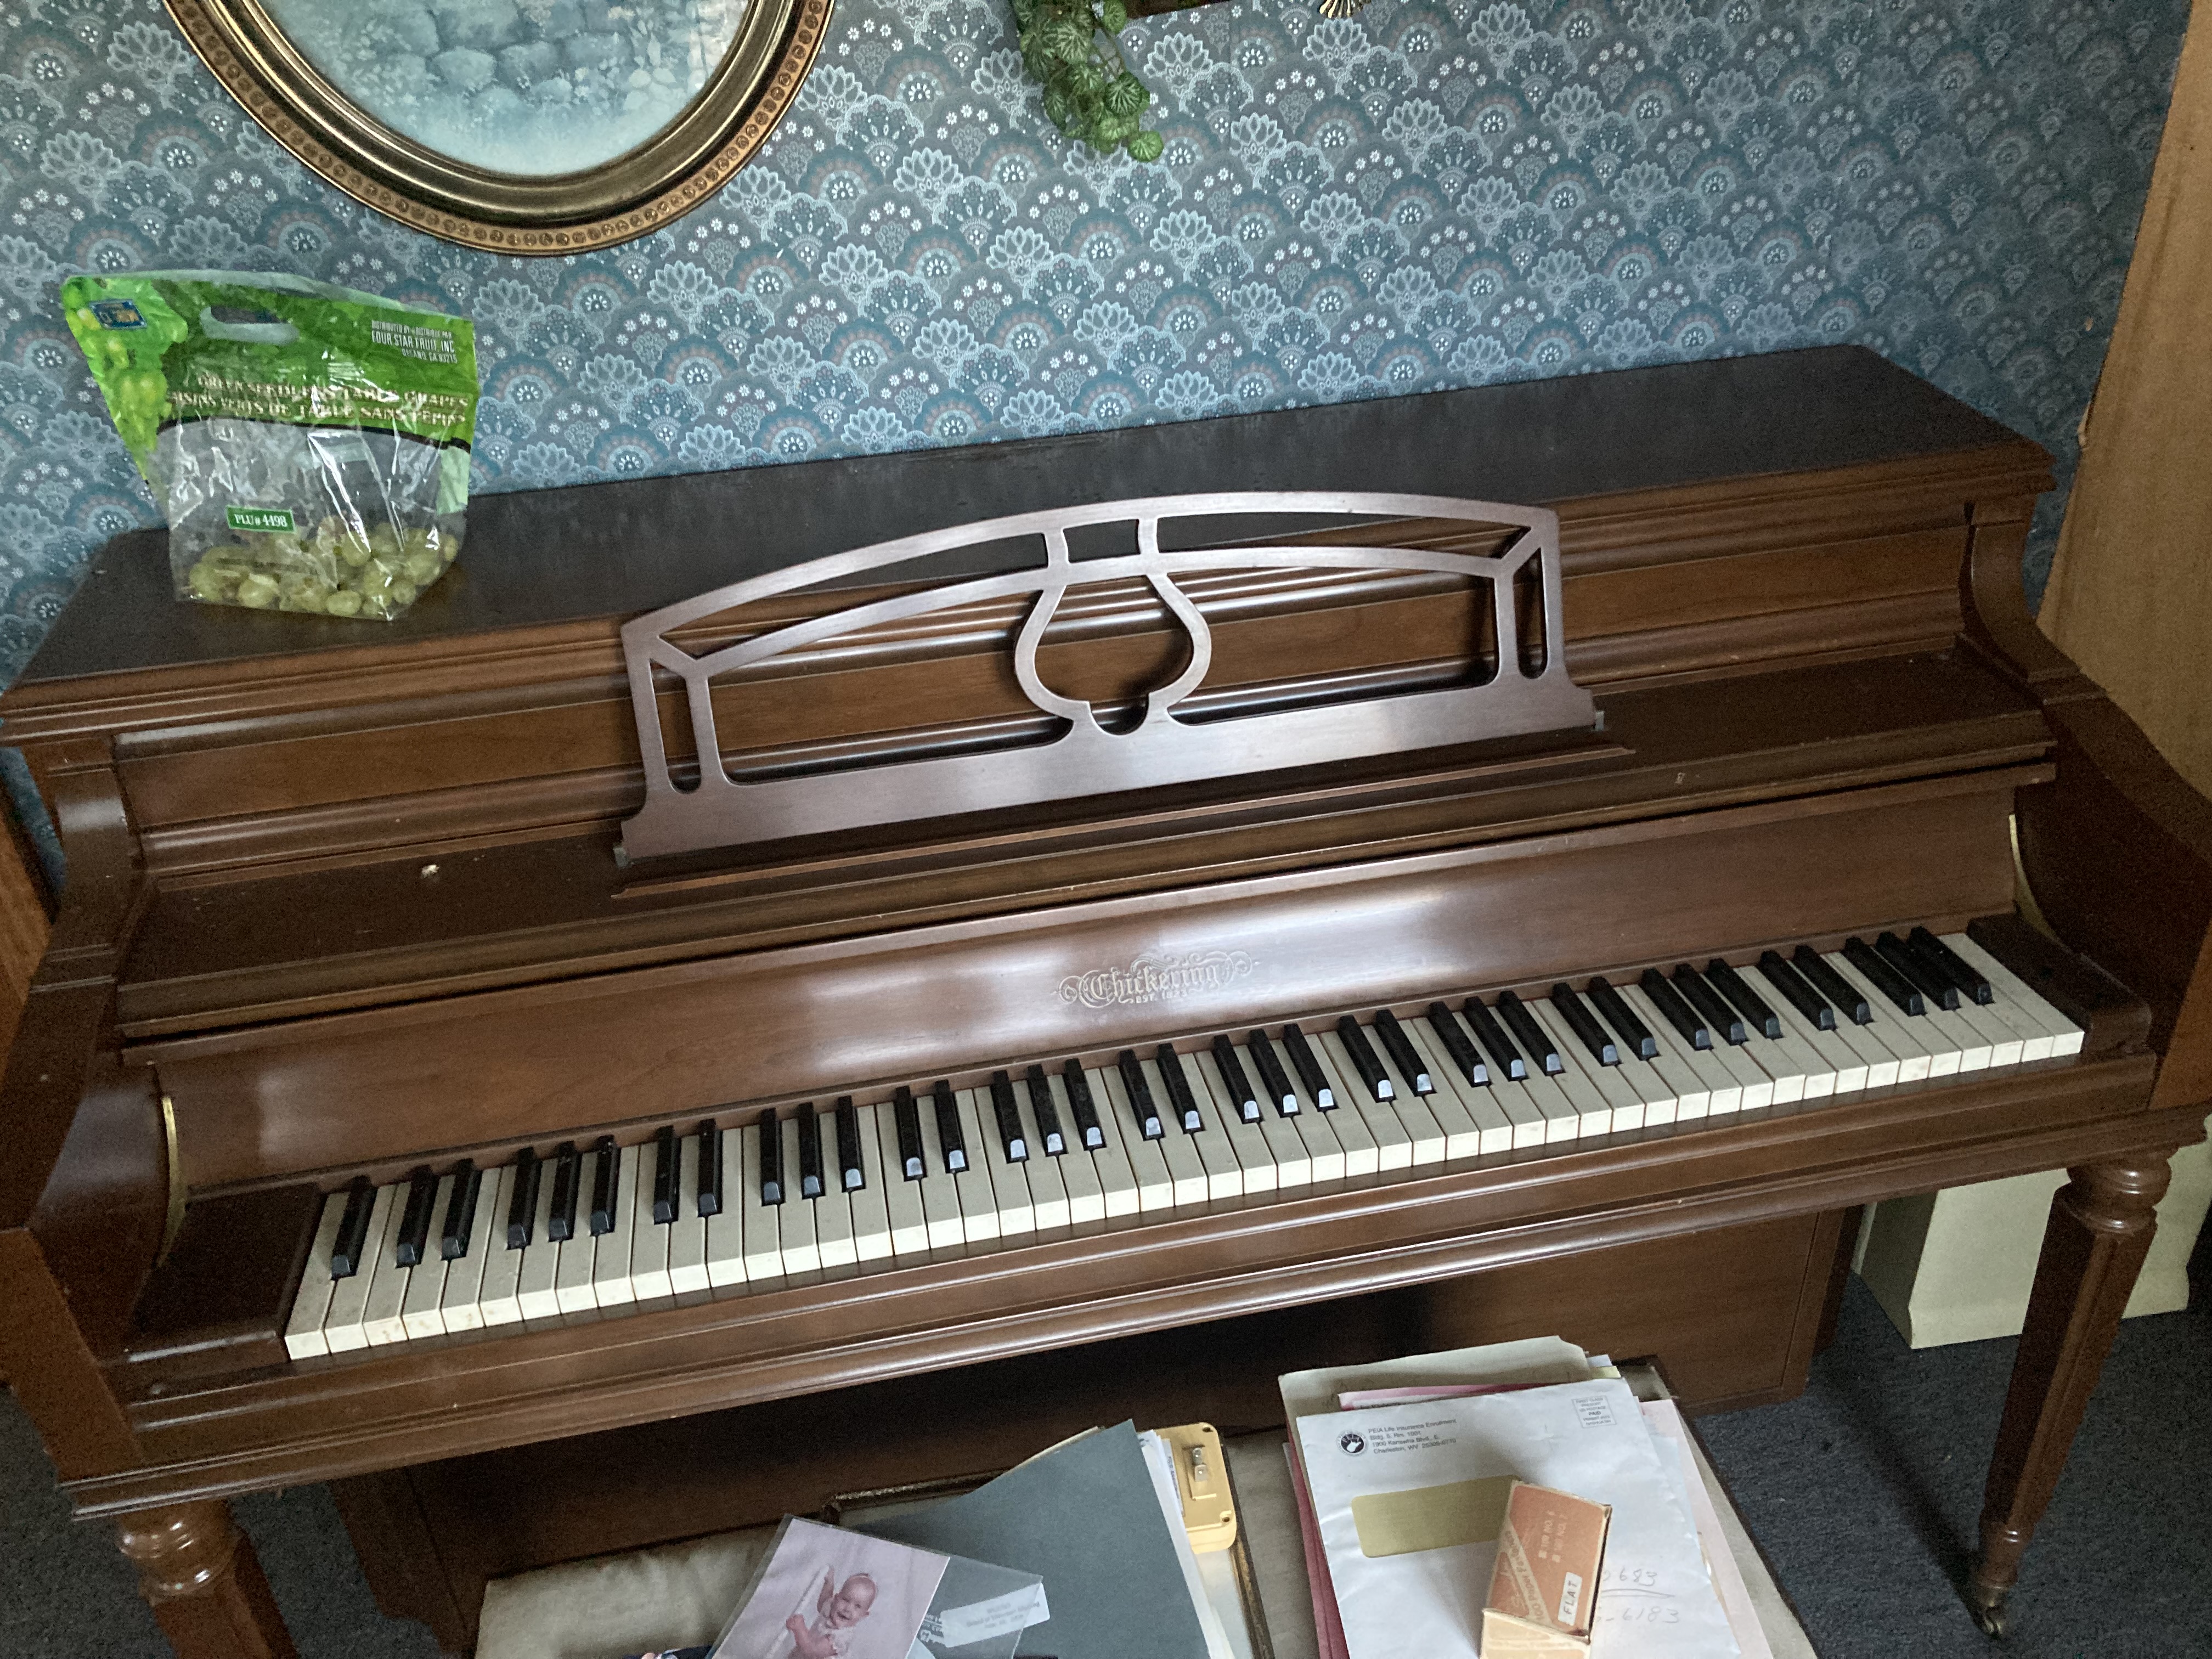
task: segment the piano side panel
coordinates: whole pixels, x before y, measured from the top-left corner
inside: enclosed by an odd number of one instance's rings
[[[362,1165],[386,1170],[465,1145],[499,1150],[592,1125],[645,1125],[738,1102],[881,1086],[980,1066],[1045,1059],[1151,1036],[1188,1035],[1573,974],[1929,919],[1948,927],[2011,903],[2007,821],[2016,772],[1995,772],[1524,838],[1472,848],[852,939],[142,1046],[175,1102],[186,1174],[191,1188]]]

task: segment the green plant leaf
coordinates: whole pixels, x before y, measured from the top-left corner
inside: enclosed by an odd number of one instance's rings
[[[1127,149],[1132,159],[1139,162],[1151,162],[1159,159],[1164,150],[1164,137],[1158,131],[1146,130],[1138,132],[1127,141]]]
[[[1128,17],[1124,0],[1103,0],[1099,12],[1103,26],[1109,33],[1118,34],[1127,27]]]
[[[1133,73],[1124,71],[1105,88],[1103,96],[1107,109],[1115,115],[1133,118],[1139,115],[1150,101],[1149,91]]]

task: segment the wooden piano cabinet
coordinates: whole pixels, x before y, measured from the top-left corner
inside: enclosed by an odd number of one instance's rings
[[[2212,1087],[2212,812],[2027,617],[2017,566],[2046,454],[1869,352],[1836,348],[1109,433],[489,497],[471,506],[469,557],[386,628],[173,603],[159,535],[118,538],[0,707],[58,822],[70,874],[0,1086],[0,1358],[82,1516],[114,1523],[184,1659],[290,1652],[263,1581],[222,1505],[236,1493],[331,1480],[382,1592],[461,1647],[485,1576],[818,1503],[801,1450],[845,1446],[835,1486],[1006,1462],[1051,1431],[1184,1400],[1225,1419],[1267,1412],[1273,1374],[1299,1364],[1553,1330],[1612,1352],[1657,1352],[1695,1398],[1742,1404],[1801,1386],[1849,1207],[1960,1182],[2068,1166],[2005,1418],[1972,1602],[1996,1624],[2139,1264],[2166,1154],[2199,1134]],[[1375,1009],[1604,974],[1970,921],[2087,1031],[2080,1054],[1716,1120],[1629,1129],[1329,1186],[1146,1214],[1064,1237],[293,1360],[281,1344],[301,1236],[218,1288],[193,1267],[219,1221],[295,1217],[348,1182],[681,1122],[1019,1063]],[[1454,496],[1557,513],[1563,657],[1605,726],[1371,757],[623,866],[615,849],[645,795],[640,731],[684,725],[676,693],[630,697],[623,624],[732,582],[893,538],[1024,514],[1238,488]],[[789,594],[668,636],[703,652],[801,621],[816,643],[714,684],[702,705],[787,771],[1049,737],[1011,665],[1025,607],[994,599],[840,637],[842,592]],[[1218,672],[1192,701],[1224,719],[1486,680],[1469,600],[1424,568],[1209,573],[1183,596],[1215,629]],[[1038,646],[1050,683],[1127,706],[1176,660],[1168,609],[1139,585],[1067,599]],[[1083,1000],[1085,975],[1232,945],[1243,971],[1174,1000]],[[1459,556],[1491,532],[1413,520],[1356,528]],[[2052,943],[2012,920],[2012,826]]]
[[[496,1577],[811,1512],[836,1494],[1006,1468],[1073,1432],[1128,1418],[1142,1426],[1200,1419],[1243,1430],[1280,1423],[1277,1376],[1290,1370],[1558,1333],[1595,1352],[1656,1357],[1691,1409],[1729,1409],[1794,1398],[1803,1388],[1837,1261],[1849,1254],[1835,1211],[1598,1249],[1401,1290],[1311,1304],[592,1435],[545,1442],[335,1482],[332,1489],[380,1608],[427,1624],[449,1653],[471,1648],[485,1582]]]

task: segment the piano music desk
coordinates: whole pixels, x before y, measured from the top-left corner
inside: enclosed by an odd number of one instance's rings
[[[1972,1179],[2064,1167],[1991,1474],[1969,1602],[1992,1626],[2055,1482],[2147,1243],[2170,1152],[2199,1138],[2212,1085],[2212,812],[2027,618],[2018,562],[2046,455],[1869,353],[1838,348],[1116,432],[482,499],[459,566],[398,623],[376,626],[173,604],[158,534],[112,542],[0,711],[58,817],[70,878],[0,1088],[0,1358],[82,1517],[110,1521],[185,1659],[293,1650],[227,1498],[299,1481],[331,1480],[380,1595],[465,1650],[486,1575],[758,1521],[813,1502],[805,1459],[842,1432],[831,1490],[1001,1464],[1048,1430],[1124,1414],[1261,1426],[1273,1375],[1293,1365],[1555,1330],[1595,1348],[1659,1354],[1685,1395],[1710,1404],[1784,1397],[1802,1386],[1849,1209]],[[926,530],[1235,487],[1514,502],[1493,527],[1372,514],[1326,540],[1239,518],[1144,567],[1173,581],[1082,585],[1081,559],[1022,668],[1030,588],[933,606],[1028,551],[973,549],[917,587],[871,574],[681,624],[634,703],[621,627],[726,584]],[[1039,794],[1047,750],[1002,811],[936,817],[924,776],[991,781],[968,757],[1045,743],[1087,702],[1112,731],[1184,693],[1214,754],[1226,729],[1334,732],[1326,764],[1277,747],[1266,770]],[[465,1252],[448,1279],[440,1212],[412,1267],[390,1249],[412,1176],[509,1192],[526,1148],[580,1188],[579,1251],[602,1168],[623,1261],[544,1256],[556,1202],[495,1210],[483,1239],[568,1310],[502,1324],[524,1295]],[[655,746],[681,794],[702,733],[795,823],[868,806],[837,769],[883,767],[878,824],[672,854],[617,860]],[[1513,678],[1549,677],[1519,721],[1391,742],[1391,719]],[[731,1210],[655,1257],[659,1160],[713,1157]],[[1888,1006],[1883,951],[1941,980],[1920,927],[2002,994],[1954,1011]],[[789,1183],[815,1170],[795,1136],[851,1097],[823,1196],[763,1203],[761,1115],[772,1109]],[[719,678],[687,716],[676,666],[788,624],[809,642]],[[1011,1155],[1089,1082],[1105,1121],[1077,1164]],[[363,1285],[331,1280],[333,1233],[356,1178],[382,1192]],[[1466,571],[1557,516],[1558,546],[1491,594]],[[1311,1062],[1248,1125],[1234,1097],[1267,1054]],[[1516,1082],[1474,1048],[1493,1024],[1560,1074]],[[2011,915],[2018,859],[2056,939]],[[925,1179],[903,1182],[902,1086]],[[1589,695],[1603,728],[1543,729]],[[1168,1119],[1157,1142],[1128,1115],[1144,1091]],[[877,625],[843,634],[830,613],[866,601]],[[1239,570],[1223,544],[1292,554]]]

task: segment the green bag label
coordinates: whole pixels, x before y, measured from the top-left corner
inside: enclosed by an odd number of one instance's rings
[[[250,507],[231,505],[225,508],[226,522],[234,531],[248,532],[297,533],[294,514],[288,509]]]
[[[159,491],[149,469],[158,432],[172,422],[224,416],[321,428],[354,426],[392,431],[463,451],[440,511],[458,511],[465,500],[466,449],[472,439],[478,391],[472,326],[467,319],[284,275],[182,272],[71,276],[61,285],[65,313],[126,446]]]

